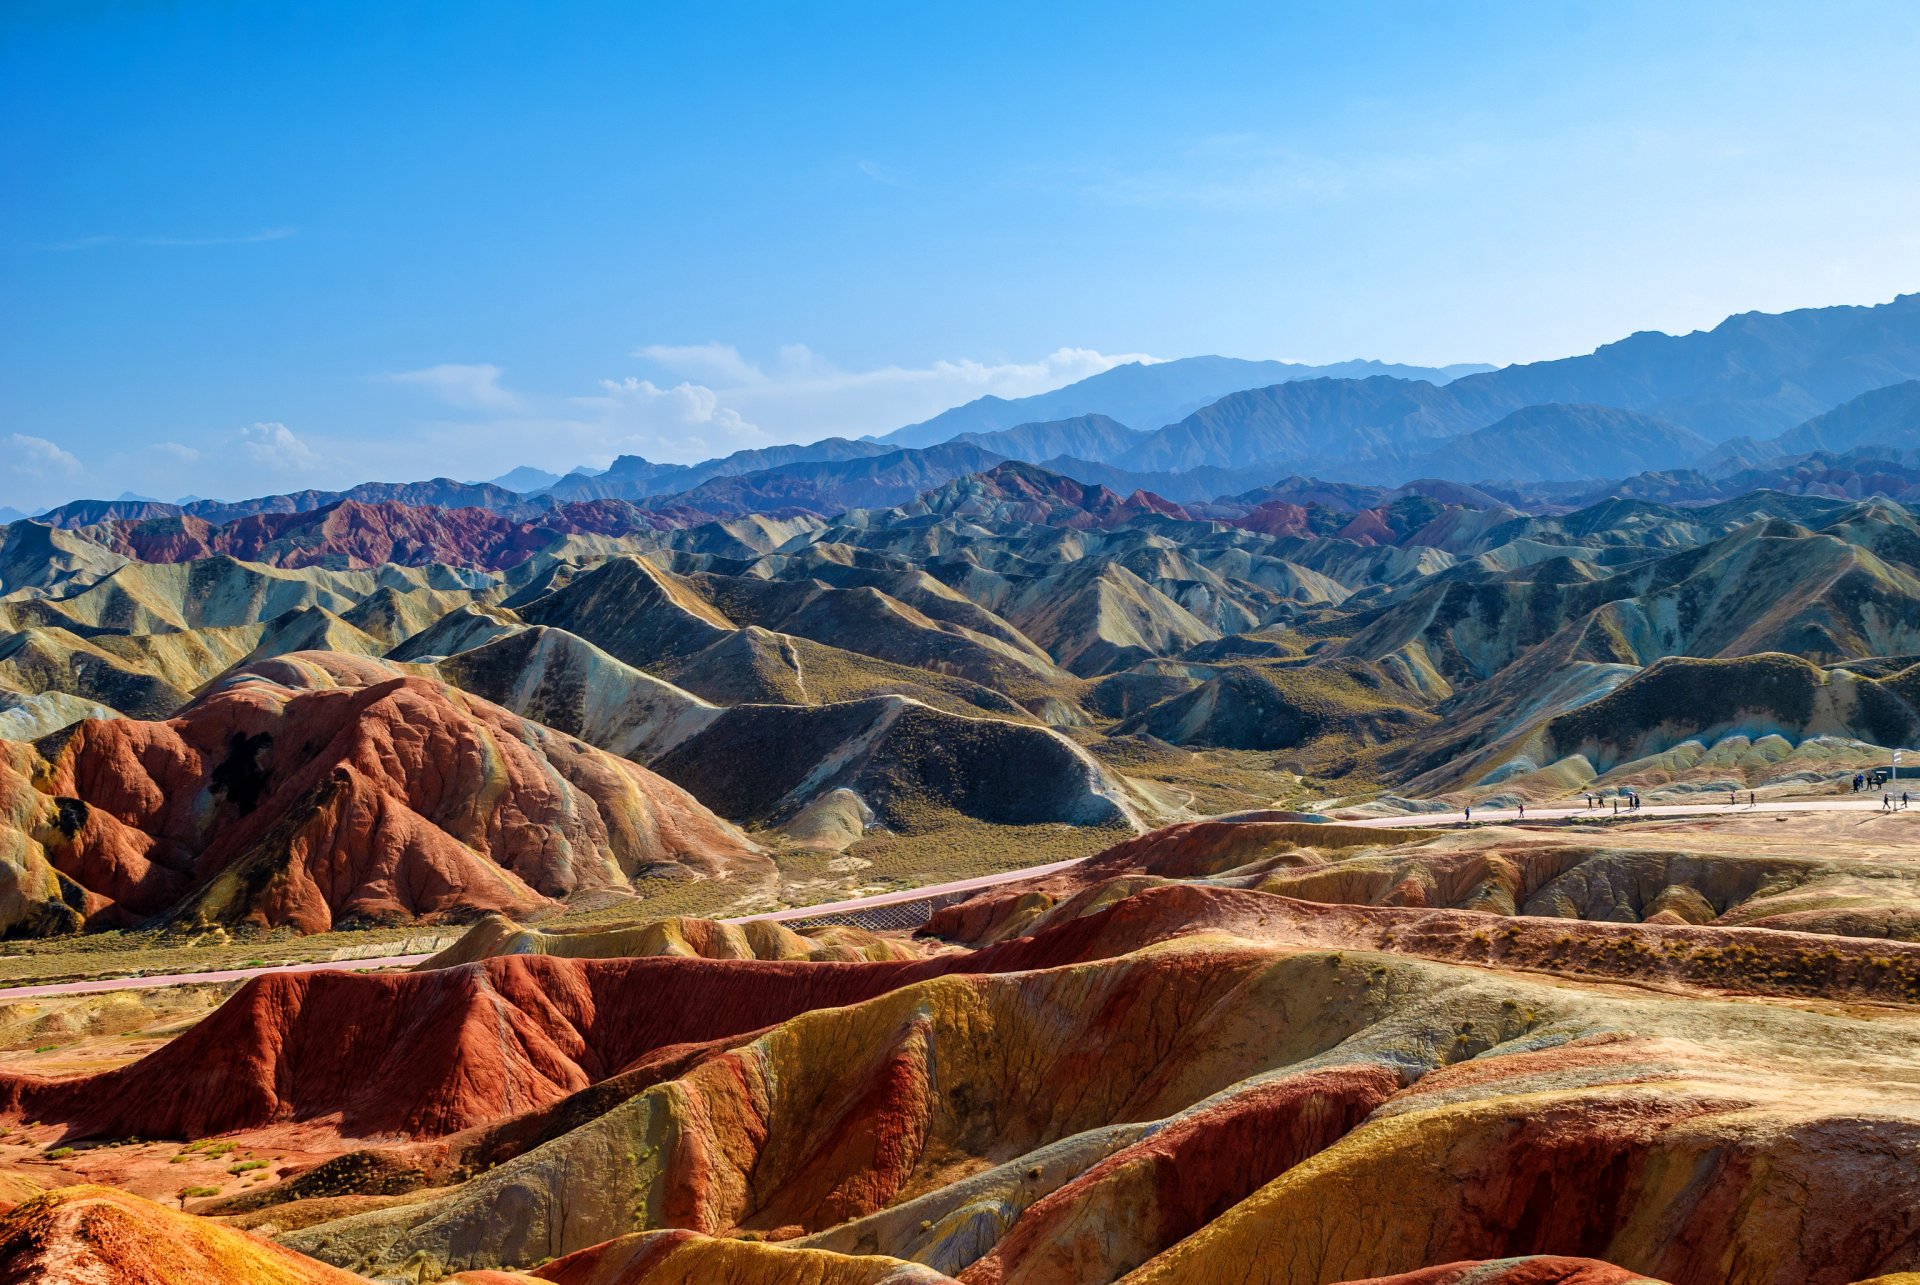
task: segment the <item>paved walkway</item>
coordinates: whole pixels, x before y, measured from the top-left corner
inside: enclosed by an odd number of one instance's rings
[[[1743,793],[1738,804],[1703,802],[1679,804],[1645,805],[1633,812],[1622,806],[1618,814],[1620,820],[1691,816],[1731,816],[1757,813],[1844,812],[1885,815],[1879,795],[1812,800],[1747,803]],[[1515,808],[1474,808],[1471,820],[1481,822],[1543,821],[1565,819],[1614,820],[1610,798],[1604,807],[1552,806],[1526,808],[1523,819]],[[1348,823],[1377,827],[1414,828],[1438,824],[1459,824],[1468,820],[1464,813],[1457,812],[1421,813],[1382,818],[1363,818]]]
[[[433,957],[431,952],[361,959],[264,966],[195,973],[135,976],[25,985],[0,988],[0,1002],[39,997],[234,981],[272,973],[300,973],[329,970],[358,971],[417,965]],[[974,891],[1015,880],[1045,875],[1075,863],[1067,860],[939,884],[728,919],[728,924],[761,921],[786,922],[845,914],[897,904]]]
[[[125,977],[28,985],[0,988],[0,1002],[46,996],[238,981],[270,973],[301,973],[328,970],[356,971],[416,965],[432,957],[431,952],[366,959],[266,966],[197,973]],[[724,920],[729,923],[807,920],[982,889],[1052,873],[1077,863],[1077,858],[934,885]],[[1619,819],[1805,812],[1856,812],[1866,815],[1882,814],[1879,795],[1819,800],[1727,804],[1706,802],[1644,806],[1635,813],[1622,808]],[[1462,812],[1412,814],[1380,818],[1357,818],[1340,823],[1381,828],[1413,828],[1466,822]],[[1530,822],[1576,818],[1613,820],[1611,805],[1603,809],[1560,806],[1529,808],[1523,820]],[[1474,821],[1490,823],[1522,820],[1514,808],[1475,809]]]
[[[278,965],[193,973],[147,975],[16,986],[0,989],[0,1002],[45,996],[166,987],[185,984],[203,984],[242,980],[269,973],[300,973],[331,970],[357,971],[415,964],[432,956],[424,954]]]

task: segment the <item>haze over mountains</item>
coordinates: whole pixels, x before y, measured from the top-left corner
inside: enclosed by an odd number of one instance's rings
[[[932,445],[970,433],[985,434],[1029,424],[1101,414],[1140,428],[1170,423],[1233,391],[1309,379],[1354,379],[1383,376],[1443,383],[1462,375],[1494,369],[1487,365],[1461,364],[1440,368],[1409,366],[1369,360],[1348,361],[1322,366],[1204,356],[1151,364],[1127,363],[1054,391],[1012,400],[987,396],[942,413],[934,418],[881,435],[878,440],[901,446]]]

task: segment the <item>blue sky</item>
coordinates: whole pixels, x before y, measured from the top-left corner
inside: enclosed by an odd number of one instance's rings
[[[979,394],[1036,392],[1138,354],[1506,362],[1574,353],[1637,329],[1692,330],[1738,310],[1883,300],[1920,282],[1920,10],[1911,4],[1557,4],[950,6],[107,2],[15,0],[0,17],[0,503],[29,508],[82,494],[238,494],[440,474],[483,478],[522,462],[555,469],[624,452],[686,460],[746,445],[885,430]]]

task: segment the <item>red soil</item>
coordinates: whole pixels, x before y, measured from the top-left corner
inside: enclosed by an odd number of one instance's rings
[[[1432,1267],[1413,1272],[1346,1283],[1342,1285],[1630,1285],[1646,1278],[1602,1262],[1556,1256],[1537,1256],[1498,1262],[1461,1262]]]
[[[398,678],[355,689],[299,691],[257,677],[230,683],[164,723],[120,719],[81,722],[54,758],[46,792],[79,801],[73,833],[52,836],[49,854],[56,867],[92,894],[87,911],[93,924],[130,925],[196,897],[195,914],[321,931],[345,916],[392,919],[491,909],[520,914],[582,888],[620,886],[641,872],[711,877],[764,874],[770,867],[741,836],[677,787],[634,765],[427,679]]]
[[[320,509],[294,513],[258,513],[218,526],[189,515],[109,524],[106,543],[117,552],[146,562],[169,563],[219,555],[288,568],[316,566],[366,568],[387,564],[422,565],[433,563],[497,569],[514,566],[554,543],[565,531],[552,526],[517,522],[480,508],[451,509],[390,503],[369,504],[348,500]]]
[[[1270,501],[1257,506],[1229,524],[1268,535],[1310,538],[1314,534],[1310,525],[1308,511],[1302,506],[1282,501]]]
[[[1398,1076],[1375,1064],[1286,1077],[1205,1107],[1113,1155],[1029,1207],[1009,1235],[959,1277],[967,1285],[1036,1285],[1049,1281],[1113,1279],[1200,1228],[1282,1172],[1337,1141],[1402,1087]],[[1141,1199],[1145,1192],[1159,1193],[1159,1199]]]
[[[109,1188],[81,1186],[64,1188],[16,1208],[0,1224],[0,1285],[269,1285],[360,1285],[362,1278],[315,1261],[256,1236],[186,1215]]]

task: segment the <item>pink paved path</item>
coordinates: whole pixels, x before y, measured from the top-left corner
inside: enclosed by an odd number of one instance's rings
[[[0,988],[0,1001],[46,996],[241,980],[269,973],[299,973],[329,970],[357,971],[414,965],[433,957],[429,953],[352,960],[276,965],[209,972],[85,980]],[[848,912],[985,888],[1051,873],[1077,863],[1077,858],[946,883],[730,919],[724,922],[743,923],[761,920],[782,922]],[[1622,809],[1621,819],[1761,813],[1853,811],[1868,815],[1882,814],[1878,794],[1863,798],[1749,804],[1698,803],[1644,806],[1635,814]],[[1345,823],[1381,828],[1403,828],[1462,823],[1466,819],[1460,811],[1357,819]],[[1612,819],[1612,810],[1562,806],[1527,809],[1525,821],[1577,818]],[[1512,822],[1520,819],[1514,808],[1475,809],[1475,821]]]

